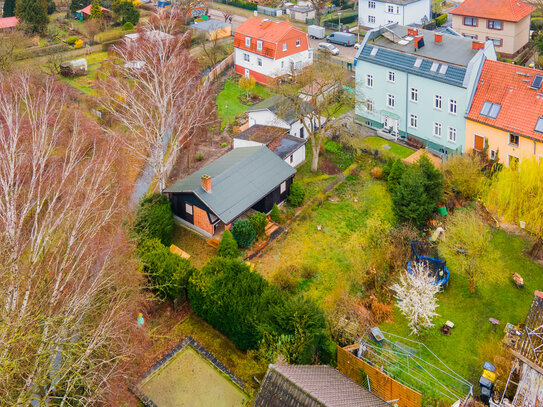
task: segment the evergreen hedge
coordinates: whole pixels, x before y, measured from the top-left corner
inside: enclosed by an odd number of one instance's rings
[[[173,214],[169,200],[166,196],[159,194],[155,194],[145,197],[140,201],[140,205],[136,215],[133,230],[139,242],[150,239],[157,238],[166,246],[170,246],[172,239],[174,224]]]
[[[244,248],[248,247],[252,244],[256,237],[256,232],[253,225],[249,220],[245,219],[239,219],[234,222],[231,230],[234,237],[239,247]]]

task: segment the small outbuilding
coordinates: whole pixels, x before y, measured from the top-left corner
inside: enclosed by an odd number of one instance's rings
[[[0,18],[0,32],[5,32],[13,30],[19,23],[19,18],[17,17],[2,17],[4,18]]]
[[[305,23],[315,18],[316,13],[314,8],[311,6],[303,6],[295,5],[286,10],[290,16],[291,20],[301,21]]]
[[[76,18],[82,21],[88,19],[91,15],[91,9],[92,5],[90,3],[88,6],[82,9],[76,11]],[[102,13],[107,15],[108,14],[112,11],[108,9],[103,7],[100,7]]]
[[[66,62],[62,62],[60,65],[60,72],[62,76],[69,77],[80,75],[85,75],[87,72],[87,62],[85,58],[78,59]]]
[[[210,19],[206,21],[195,22],[192,26],[195,30],[199,32],[203,32],[207,34],[208,40],[213,41],[217,39],[225,38],[231,36],[231,25],[227,23],[217,20]]]

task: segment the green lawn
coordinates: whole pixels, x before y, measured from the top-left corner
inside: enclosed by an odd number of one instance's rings
[[[216,100],[218,116],[222,119],[221,128],[223,128],[234,121],[235,117],[240,115],[252,106],[247,105],[240,102],[239,98],[244,92],[240,90],[237,84],[237,80],[228,79],[225,83],[224,89],[219,93]],[[270,91],[264,86],[257,84],[251,93],[263,99],[265,99],[271,96]]]
[[[387,151],[394,154],[400,158],[406,158],[416,151],[391,141],[382,138],[377,136],[363,138],[362,142],[372,147],[383,151]],[[386,145],[390,147],[390,149],[384,148],[382,147]]]
[[[457,274],[453,261],[447,262],[451,275],[449,286],[444,293],[438,294],[439,304],[437,312],[441,315],[434,320],[435,326],[429,334],[421,340],[456,372],[475,383],[481,371],[484,360],[504,337],[503,330],[507,322],[517,324],[524,321],[533,298],[534,290],[543,289],[543,267],[536,264],[523,254],[528,243],[520,237],[500,230],[493,234],[492,247],[501,253],[502,267],[498,270],[502,277],[501,282],[488,282],[483,279],[477,284],[475,294],[470,294],[468,278]],[[385,331],[407,337],[409,333],[406,320],[396,308],[394,322],[380,326]],[[444,336],[438,330],[448,319],[456,324],[450,336]],[[525,285],[524,289],[517,289],[510,276],[517,271],[524,279]],[[488,318],[499,319],[501,323],[494,333]]]
[[[96,72],[100,66],[102,62],[108,59],[108,52],[97,52],[86,56],[81,56],[87,60],[88,69],[88,73],[86,75],[69,78],[65,77],[61,77],[62,80],[77,89],[87,94],[91,94],[93,91],[92,86],[96,77]],[[72,59],[78,59],[78,57]]]

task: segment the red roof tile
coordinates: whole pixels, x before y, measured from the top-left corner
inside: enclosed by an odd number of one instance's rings
[[[274,43],[278,42],[287,34],[292,30],[299,31],[305,35],[305,33],[293,26],[290,22],[286,21],[277,22],[269,20],[267,22],[256,17],[252,17],[247,20],[236,29],[236,33]]]
[[[466,0],[456,8],[450,11],[449,14],[452,14],[482,18],[516,22],[522,20],[536,9],[520,0]]]
[[[539,118],[543,116],[543,83],[539,89],[530,88],[536,75],[543,75],[543,71],[487,59],[484,64],[472,105],[467,118],[511,132],[535,139],[543,141],[543,133],[534,131]],[[480,114],[484,102],[490,102],[502,106],[495,120]]]
[[[18,25],[19,19],[16,17],[3,17],[5,18],[0,18],[0,29],[12,28]]]
[[[84,14],[90,15],[91,14],[91,10],[92,4],[84,8],[76,11],[79,13],[80,12]],[[111,12],[112,11],[108,9],[103,7],[100,7],[101,11]]]

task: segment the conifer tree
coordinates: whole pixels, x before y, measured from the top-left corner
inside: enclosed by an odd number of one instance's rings
[[[3,10],[3,17],[11,17],[15,16],[16,0],[5,0]]]
[[[90,18],[93,19],[101,19],[102,17],[102,13],[100,4],[99,0],[93,0],[91,8],[91,14]]]
[[[388,188],[391,193],[395,192],[406,169],[404,163],[399,159],[397,159],[392,166],[387,180],[388,182]]]
[[[217,256],[228,258],[236,258],[239,256],[239,252],[238,245],[232,234],[229,229],[224,231],[222,238],[218,246]]]
[[[31,33],[44,33],[46,29],[49,19],[47,13],[47,0],[19,0],[16,6],[16,14],[25,25],[27,31]]]

